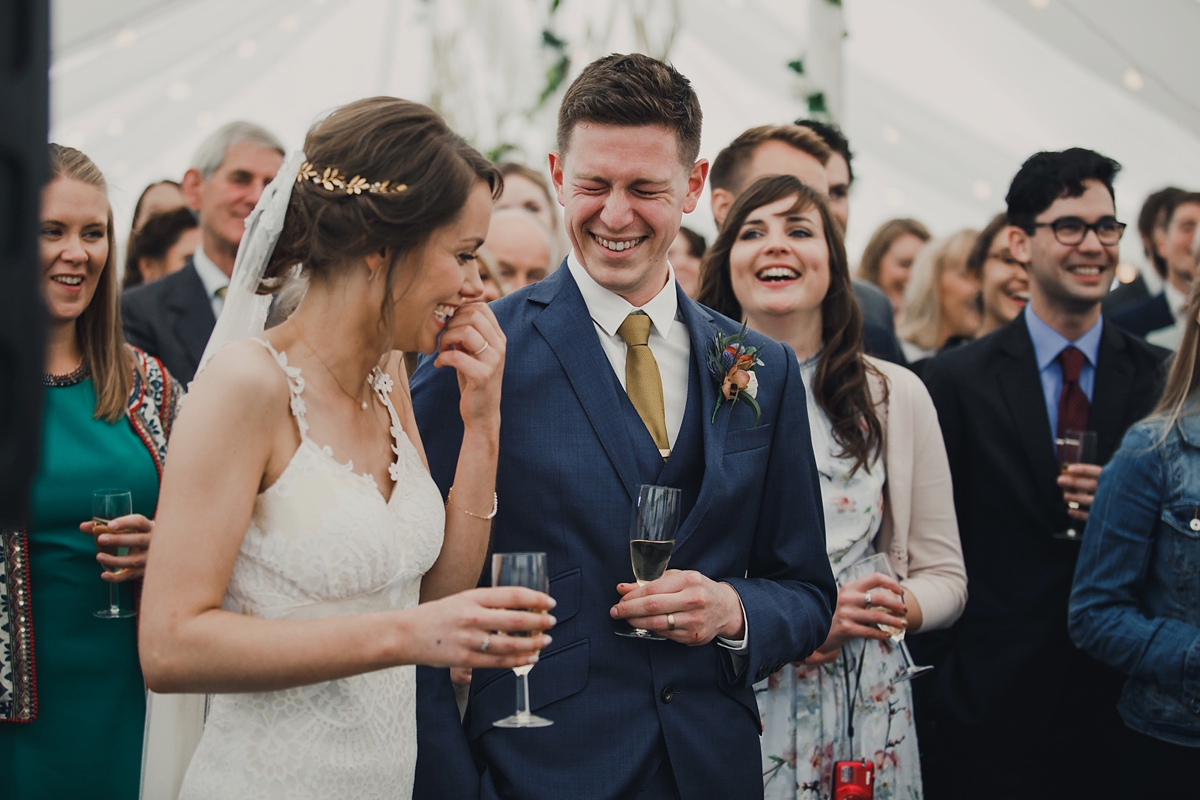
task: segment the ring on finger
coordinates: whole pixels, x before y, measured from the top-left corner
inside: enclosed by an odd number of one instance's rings
[[[484,345],[477,350],[472,352],[472,355],[477,357],[486,351],[489,347],[490,343],[485,340]]]
[[[480,646],[480,652],[487,653],[489,649],[491,636],[490,634],[486,634]]]
[[[871,608],[872,604],[871,591],[867,591],[864,596],[864,605],[867,609]]]
[[[1074,510],[1079,510],[1081,507],[1079,503],[1075,501],[1069,501],[1067,504],[1069,509]]]
[[[667,617],[668,631],[675,631],[676,627],[673,613],[668,613]]]

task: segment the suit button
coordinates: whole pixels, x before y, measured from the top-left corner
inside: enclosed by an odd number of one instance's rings
[[[661,699],[664,704],[669,704],[672,702],[674,695],[673,690],[671,686],[666,686],[663,690],[661,694]]]

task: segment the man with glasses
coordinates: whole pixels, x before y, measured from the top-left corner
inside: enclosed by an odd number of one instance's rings
[[[1032,156],[1015,176],[1007,196],[1011,256],[1028,267],[1030,302],[1014,320],[991,335],[933,358],[924,376],[938,412],[951,467],[970,596],[962,619],[939,640],[932,635],[913,637],[914,655],[938,667],[921,685],[917,713],[932,720],[932,735],[922,734],[928,797],[1015,798],[1050,797],[1114,798],[1106,764],[1114,764],[1122,727],[1115,708],[1123,677],[1071,645],[1066,626],[1068,600],[1079,543],[1059,538],[1068,528],[1083,530],[1102,465],[1114,452],[1127,428],[1150,411],[1159,393],[1163,352],[1101,319],[1101,305],[1118,263],[1118,246],[1125,227],[1116,217],[1112,182],[1121,165],[1097,153],[1077,148]],[[1098,442],[1095,463],[1059,466],[1056,442],[1068,429],[1095,431]]]

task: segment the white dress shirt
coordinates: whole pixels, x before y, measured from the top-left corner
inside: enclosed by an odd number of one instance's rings
[[[626,385],[626,360],[628,347],[617,331],[628,315],[635,311],[643,311],[652,321],[648,344],[658,366],[662,383],[666,429],[670,446],[674,448],[686,408],[691,354],[689,332],[678,316],[678,302],[674,272],[668,262],[668,280],[658,294],[640,308],[633,307],[628,301],[597,283],[583,267],[573,252],[567,257],[567,265],[582,295],[601,345],[623,389]],[[744,651],[749,643],[747,630],[740,642],[717,637],[717,643],[733,651]]]
[[[203,251],[202,247],[198,247],[193,255],[193,264],[200,279],[205,288],[207,295],[212,306],[214,317],[218,319],[223,308],[224,299],[217,294],[218,290],[229,286],[231,280]]]

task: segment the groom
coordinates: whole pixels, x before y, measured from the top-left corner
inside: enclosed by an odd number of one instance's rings
[[[500,729],[492,723],[514,711],[516,681],[511,671],[475,670],[466,719],[461,727],[445,671],[422,670],[419,689],[417,798],[641,798],[762,797],[759,714],[751,685],[791,662],[805,659],[827,637],[836,591],[826,556],[818,478],[811,449],[804,391],[795,355],[788,347],[749,332],[745,343],[762,348],[756,374],[759,421],[745,399],[716,408],[723,376],[711,375],[706,362],[717,334],[736,335],[741,326],[692,302],[677,286],[665,254],[701,193],[709,164],[698,159],[702,111],[688,80],[669,65],[642,55],[612,55],[590,64],[568,89],[558,116],[558,151],[550,155],[552,174],[574,250],[556,273],[492,306],[507,338],[493,552],[543,551],[548,554],[551,594],[556,598],[554,640],[530,675],[531,710],[555,723],[542,729]],[[661,484],[681,489],[681,520],[667,575],[638,589],[633,580],[627,532],[639,484]],[[425,363],[413,378],[413,402],[435,480],[447,492],[461,435],[456,375]],[[642,641],[614,635],[633,626],[654,630],[671,641]]]

